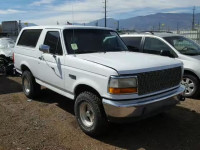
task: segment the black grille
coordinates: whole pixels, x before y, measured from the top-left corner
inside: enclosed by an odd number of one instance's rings
[[[179,85],[181,81],[182,71],[181,67],[177,67],[175,68],[168,69],[162,70],[149,72],[143,73],[138,74],[138,94],[141,95],[147,94],[163,90],[174,87]]]

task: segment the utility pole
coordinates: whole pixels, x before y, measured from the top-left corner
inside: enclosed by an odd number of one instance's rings
[[[105,27],[107,27],[107,0],[105,0],[105,13],[104,11],[105,15]]]
[[[22,29],[21,20],[19,20],[18,29],[18,35],[21,30]]]
[[[177,23],[177,35],[179,32],[179,23]]]
[[[120,29],[120,23],[118,19],[117,24],[117,31],[121,30]]]
[[[97,22],[96,21],[95,25],[98,26],[98,19]]]
[[[159,21],[159,32],[161,29],[161,25]]]
[[[192,30],[196,29],[195,28],[195,7],[194,5],[193,11],[193,15],[192,26]]]

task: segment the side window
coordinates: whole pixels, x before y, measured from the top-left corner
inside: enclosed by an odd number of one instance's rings
[[[146,39],[145,37],[145,42],[143,52],[146,53],[155,54],[160,55],[162,49],[163,52],[164,51],[169,51],[171,54],[171,48],[163,42],[160,40],[155,38],[151,38],[147,37]]]
[[[61,44],[60,35],[58,31],[49,31],[48,33],[47,31],[46,37],[44,43],[46,45],[50,46],[50,53],[52,54],[59,55],[63,55],[62,47]]]
[[[31,29],[29,30],[24,30],[23,33],[22,33],[17,45],[27,46],[32,47],[36,47],[38,40],[42,31],[41,29]]]
[[[123,40],[130,51],[139,52],[140,50],[140,48],[142,37],[122,37]]]

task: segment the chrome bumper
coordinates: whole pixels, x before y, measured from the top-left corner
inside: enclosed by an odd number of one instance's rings
[[[166,108],[176,105],[181,99],[180,100],[181,97],[177,96],[183,93],[185,89],[184,86],[180,86],[180,87],[169,92],[168,92],[154,96],[144,98],[133,100],[125,100],[117,101],[105,99],[103,99],[103,104],[105,112],[107,115],[109,120],[112,120],[112,118],[129,118],[136,117],[147,116],[152,113],[159,111],[163,111],[165,107]]]

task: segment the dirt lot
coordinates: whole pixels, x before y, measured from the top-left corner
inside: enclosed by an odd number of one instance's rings
[[[166,149],[173,150],[200,150],[200,100],[195,100],[189,99],[179,105],[168,112],[145,120],[130,124],[125,124],[121,125],[117,124],[113,124],[108,134],[104,137],[96,139],[90,137],[84,134],[79,128],[74,116],[73,107],[73,102],[64,97],[57,94],[49,90],[45,89],[42,90],[40,98],[33,101],[27,101],[27,99],[22,92],[21,85],[21,78],[17,77],[11,77],[7,78],[3,76],[0,76],[0,150],[9,149],[15,149],[19,150],[24,149],[38,149],[53,150],[75,149],[73,150],[82,149],[86,150],[103,149],[128,149],[151,150],[162,150]]]

